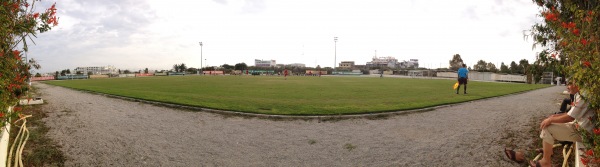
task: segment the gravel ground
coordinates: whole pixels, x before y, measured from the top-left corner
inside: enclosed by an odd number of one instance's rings
[[[44,111],[50,114],[44,120],[50,128],[49,134],[51,138],[58,142],[67,157],[66,166],[519,166],[506,159],[502,149],[510,145],[520,147],[531,144],[534,139],[530,137],[531,122],[558,110],[557,101],[567,96],[559,94],[565,87],[551,87],[520,94],[470,102],[445,107],[430,111],[391,116],[383,119],[366,119],[362,118],[332,121],[306,120],[273,120],[188,111],[107,97],[39,83],[35,83],[36,87],[40,88],[41,96],[48,104],[43,106]]]

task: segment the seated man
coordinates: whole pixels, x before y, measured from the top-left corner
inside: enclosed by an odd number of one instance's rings
[[[574,103],[574,97],[576,93],[572,92],[571,93],[571,89],[570,87],[574,86],[573,85],[569,83],[568,85],[567,83],[567,89],[569,93],[570,97],[571,98],[565,98],[561,104],[560,108],[560,112],[557,113],[563,113],[567,112],[567,106],[572,104],[573,101]]]
[[[588,108],[588,103],[582,97],[586,95],[579,93],[579,89],[576,85],[572,85],[569,91],[576,94],[574,106],[565,114],[554,114],[545,119],[541,122],[540,127],[542,130],[540,136],[543,140],[543,158],[538,161],[531,161],[529,165],[533,167],[546,166],[551,166],[551,157],[553,153],[553,145],[555,140],[566,141],[581,142],[582,140],[579,135],[572,135],[577,134],[576,123],[582,128],[592,133],[593,125],[590,118],[595,117],[595,112]],[[523,162],[525,159],[523,152],[516,152],[512,150],[505,149],[505,152],[509,159],[518,162]]]

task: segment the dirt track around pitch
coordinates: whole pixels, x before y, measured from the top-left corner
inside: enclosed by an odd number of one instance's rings
[[[532,139],[528,136],[529,124],[532,120],[554,112],[558,109],[557,102],[566,96],[560,94],[565,87],[551,87],[514,95],[469,102],[436,109],[431,111],[388,116],[383,119],[371,119],[361,118],[324,121],[316,119],[304,120],[275,120],[233,116],[203,112],[195,112],[118,99],[44,84],[37,83],[43,99],[49,103],[42,108],[50,115],[44,120],[50,128],[50,137],[59,142],[68,159],[66,166],[334,166],[510,166],[517,165],[506,160],[502,151],[506,143],[507,131],[518,136],[510,136],[512,142],[522,146],[530,144]]]

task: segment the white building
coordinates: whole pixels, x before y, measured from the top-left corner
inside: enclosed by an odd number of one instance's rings
[[[301,63],[291,63],[293,64],[289,64],[286,66],[295,67],[304,68],[307,66],[305,64]]]
[[[367,62],[367,67],[386,67],[394,69],[397,68],[403,69],[410,68],[418,68],[419,66],[418,59],[410,59],[409,61],[403,60],[405,61],[398,61],[396,58],[392,57],[379,57],[374,56],[372,61],[371,62]]]
[[[367,62],[367,67],[381,67],[396,68],[398,63],[398,61],[396,58],[392,57],[380,57],[374,56],[371,62]]]
[[[93,75],[110,74],[118,74],[117,70],[114,66],[110,66],[109,64],[109,66],[91,67],[78,67],[74,69],[74,72],[77,73],[86,74],[86,75],[90,73],[90,71]]]
[[[400,62],[398,67],[401,68],[419,68],[419,66],[418,59],[409,59],[411,60],[407,61]]]
[[[255,67],[275,67],[276,65],[276,61],[274,60],[263,60],[255,59]]]

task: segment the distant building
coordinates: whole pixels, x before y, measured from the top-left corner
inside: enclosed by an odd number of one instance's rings
[[[74,69],[74,72],[77,73],[87,74],[91,72],[91,73],[95,75],[110,74],[118,74],[118,73],[117,69],[113,66],[102,66],[98,67],[78,67]]]
[[[396,58],[392,57],[380,57],[374,56],[371,62],[367,62],[366,66],[370,68],[373,67],[381,67],[396,68],[398,63],[398,61]]]
[[[293,67],[305,68],[305,64],[299,63],[294,63],[290,64],[276,64],[276,66],[274,67],[279,68],[295,68]]]
[[[265,60],[255,59],[255,67],[275,67],[276,65],[276,61],[274,60]]]
[[[419,68],[419,66],[418,59],[411,59],[408,61],[404,61],[400,62],[398,67],[403,69],[410,68],[415,68],[413,69]]]
[[[307,66],[305,64],[301,63],[291,63],[293,64],[289,64],[286,66],[295,67],[304,68]]]
[[[355,62],[353,61],[342,61],[339,65],[339,67],[337,68],[344,69],[353,69],[355,65]]]
[[[398,61],[396,58],[392,57],[379,57],[379,58],[375,56],[371,62],[367,62],[366,66],[367,68],[376,67],[385,67],[395,69],[397,69],[418,68],[419,66],[418,59],[411,59],[408,61]]]
[[[354,65],[354,69],[366,69],[367,68],[366,65]]]

